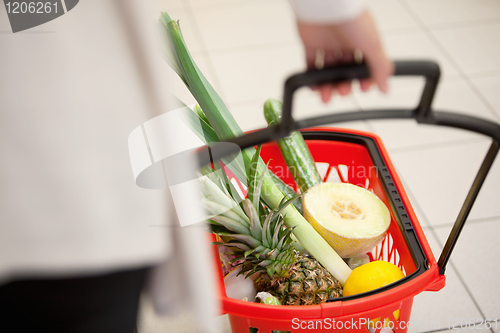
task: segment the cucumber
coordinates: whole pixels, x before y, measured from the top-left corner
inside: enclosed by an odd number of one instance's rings
[[[279,147],[282,155],[301,193],[303,193],[312,187],[323,182],[316,168],[314,161],[306,144],[300,132],[294,130],[291,135],[277,141]],[[281,120],[282,103],[275,99],[268,99],[264,105],[264,115],[268,125],[273,125],[278,124]]]

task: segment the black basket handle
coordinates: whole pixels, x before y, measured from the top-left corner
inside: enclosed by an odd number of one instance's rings
[[[212,154],[212,159],[218,159],[230,154],[238,153],[240,149],[244,149],[263,143],[276,140],[289,135],[291,131],[313,126],[358,120],[383,119],[414,119],[419,123],[438,125],[459,128],[472,131],[489,136],[493,139],[488,152],[477,174],[451,231],[438,261],[439,273],[444,274],[448,262],[463,227],[487,175],[500,148],[500,124],[479,118],[456,113],[437,111],[432,110],[431,106],[440,76],[440,70],[437,63],[430,61],[396,61],[394,76],[423,76],[426,81],[419,104],[415,109],[402,109],[359,111],[339,113],[305,119],[300,121],[294,121],[292,115],[292,108],[293,96],[296,90],[304,86],[310,86],[356,79],[369,78],[369,72],[366,64],[354,65],[346,65],[301,73],[289,77],[285,83],[282,115],[282,119],[279,124],[229,140],[234,145],[225,145]],[[199,165],[205,165],[211,161],[202,158]]]
[[[291,76],[286,80],[284,92],[282,118],[281,125],[283,130],[293,129],[292,112],[292,105],[293,95],[296,90],[304,86],[308,86],[319,85],[325,83],[334,83],[342,81],[347,81],[355,79],[362,79],[369,78],[369,72],[368,67],[364,64],[358,65],[352,64],[301,73]],[[429,61],[399,61],[395,63],[394,76],[424,76],[426,81],[419,104],[415,111],[417,119],[423,120],[429,117],[432,101],[436,90],[440,75],[440,68],[435,62]]]

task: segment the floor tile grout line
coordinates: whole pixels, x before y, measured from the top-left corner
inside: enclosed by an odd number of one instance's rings
[[[246,8],[250,6],[262,5],[266,5],[269,3],[266,1],[257,2],[249,1],[226,1],[222,2],[213,4],[205,4],[199,5],[201,4],[192,4],[190,1],[192,9],[195,10],[216,10],[225,9],[229,7],[227,6],[231,6],[231,8]]]
[[[471,80],[487,78],[496,77],[500,76],[500,70],[493,70],[491,71],[486,71],[470,73],[468,75]]]
[[[352,92],[349,96],[349,100],[353,103],[357,110],[359,110],[364,111],[359,102],[353,93]],[[372,123],[367,120],[363,120],[362,122],[369,130],[371,132],[375,134],[377,134],[374,127]]]
[[[500,116],[495,109],[479,90],[474,83],[464,71],[460,67],[447,51],[429,30],[427,34],[433,42],[441,51],[445,56],[451,62],[459,69],[458,72],[465,82],[474,93],[490,112],[493,117],[500,121]]]
[[[464,279],[454,263],[452,259],[449,260],[449,265],[451,265],[455,271],[459,279],[469,295],[480,314],[485,321],[486,317],[478,302],[473,295],[469,287],[466,283]],[[495,333],[494,332],[490,327],[490,333]]]
[[[450,258],[447,264],[447,265],[452,267],[465,290],[474,304],[476,308],[485,321],[486,317],[478,303],[473,294],[466,283],[460,272],[455,265],[452,259]],[[435,241],[442,247],[443,249],[444,245],[439,238],[436,232],[433,228],[431,228],[429,233],[433,235]],[[494,333],[491,329],[491,333]]]
[[[465,282],[459,272],[453,264],[451,258],[448,264],[452,266],[453,269],[457,275],[462,285],[473,302],[483,319],[486,318],[483,313],[477,302],[473,296]],[[425,220],[426,224],[430,226],[430,221],[427,216],[427,215],[420,205],[418,201],[410,188],[407,187],[405,190],[407,192],[408,196],[413,198],[415,203],[412,205],[418,208],[421,215],[421,220],[422,218]],[[432,234],[435,241],[443,248],[444,244],[442,244],[435,231],[431,226],[428,234]],[[403,180],[404,180],[404,176],[398,175]],[[408,184],[407,181],[403,183]],[[494,333],[493,331],[490,333]]]
[[[413,16],[417,23],[431,41],[440,51],[447,59],[464,80],[469,87],[483,103],[494,117],[500,122],[500,116],[495,109],[477,88],[467,75],[451,55],[443,46],[437,39],[429,28],[420,18],[410,7],[405,1],[402,1],[403,5],[409,13]]]
[[[463,75],[466,77],[466,81],[472,90],[486,106],[496,119],[498,121],[500,121],[500,112],[497,113],[494,107],[486,98],[481,92],[473,81],[465,74]]]
[[[261,98],[257,98],[253,99],[236,101],[229,101],[227,104],[234,108],[247,107],[253,106],[257,103],[263,103]],[[333,110],[329,111],[330,113],[341,112],[348,112],[353,111],[355,110],[350,110],[346,108],[345,109],[339,110]],[[305,96],[306,98],[310,98],[310,96]],[[321,97],[317,96],[318,100]],[[347,97],[342,97],[345,98]]]
[[[415,33],[420,31],[419,27],[405,27],[401,28],[397,28],[379,29],[380,33],[386,36],[401,36]]]
[[[199,10],[203,10],[210,9],[218,10],[222,8],[227,8],[227,5],[231,5],[234,8],[244,8],[250,6],[265,6],[269,4],[267,2],[263,2],[249,5],[248,1],[234,2],[227,2],[214,4],[206,6],[201,6],[193,5],[191,0],[184,1],[184,7],[190,14],[191,18],[195,19],[195,11]],[[276,45],[276,42],[272,42],[259,44],[238,46],[234,47],[227,47],[211,49],[208,48],[204,40],[202,42],[203,50],[207,52],[210,55],[220,53],[218,52],[225,53],[235,51],[248,51],[249,48],[266,49],[273,45]],[[301,40],[295,33],[296,39],[292,39],[287,41],[277,42],[280,43],[285,43],[289,45],[295,44]],[[198,25],[195,20],[194,20],[198,34],[200,35],[200,39],[202,39],[200,27]]]
[[[270,42],[254,44],[237,46],[231,46],[208,49],[206,50],[210,52],[215,55],[219,53],[236,53],[246,51],[250,49],[253,51],[257,51],[271,49],[277,47],[284,47],[294,45],[301,45],[300,38],[293,38],[293,39],[276,42]],[[417,28],[411,28],[413,29],[400,30],[400,29],[383,30],[380,32],[386,36],[398,36],[410,34],[413,34],[417,32]]]
[[[214,55],[226,54],[237,53],[252,51],[259,51],[271,49],[284,48],[292,46],[300,46],[301,44],[299,39],[289,39],[291,40],[286,40],[275,42],[270,42],[255,44],[243,45],[239,46],[227,47],[222,47],[210,49],[207,48],[207,52],[209,52]]]
[[[261,99],[259,98],[253,98],[255,99],[242,100],[234,101],[230,101],[227,103],[234,107],[244,107],[251,106],[255,103],[257,103],[261,101]],[[353,100],[348,97],[351,96],[355,98],[353,93],[350,94],[350,95],[346,97],[342,97],[343,99],[347,98],[348,99],[355,104]],[[353,110],[344,109],[342,110],[337,110],[340,112],[344,112],[353,111]],[[356,102],[356,106],[358,106],[358,110],[363,110],[361,106],[360,106]],[[309,96],[305,96],[306,98],[311,97]],[[338,111],[332,111],[333,112],[331,113],[336,112]],[[339,98],[338,96],[334,98]],[[318,97],[319,99],[319,94]]]
[[[410,202],[411,206],[416,208],[420,214],[419,219],[419,221],[423,219],[427,227],[432,227],[429,219],[423,208],[412,191],[409,187],[410,186],[405,186],[404,189],[408,197],[408,199],[413,198],[412,202]],[[402,183],[408,185],[408,182],[404,181],[405,180],[405,176],[400,174],[398,174],[399,178],[401,179]]]
[[[197,39],[201,49],[201,53],[204,57],[206,61],[208,69],[210,73],[214,87],[224,102],[226,101],[224,91],[214,66],[209,52],[204,39],[201,33],[201,30],[199,26],[191,6],[190,0],[185,0],[187,1],[183,1],[183,7],[186,13],[190,20]]]
[[[387,148],[390,154],[401,154],[421,151],[425,150],[429,150],[438,149],[449,147],[454,147],[462,145],[480,143],[490,141],[486,138],[478,137],[476,138],[458,139],[442,142],[437,142],[419,145],[410,146],[404,147],[391,148]]]
[[[468,220],[466,221],[466,225],[483,223],[492,222],[493,222],[500,219],[500,214],[499,216],[495,216],[489,217],[480,218]],[[453,226],[454,222],[449,222],[451,223],[446,223],[430,226],[434,229],[439,229]]]
[[[442,23],[426,24],[429,30],[434,31],[442,31],[456,29],[481,26],[491,25],[500,23],[500,17],[494,17],[496,18],[476,19],[462,21],[458,21]]]

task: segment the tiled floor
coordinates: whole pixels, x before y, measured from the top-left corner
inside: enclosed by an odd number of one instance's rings
[[[304,68],[301,44],[295,32],[293,15],[286,0],[159,0],[159,9],[168,11],[173,18],[179,19],[186,40],[201,68],[228,105],[244,131],[266,126],[262,113],[262,103],[269,97],[280,98],[284,80],[287,76]],[[434,105],[438,109],[469,114],[500,122],[500,2],[496,0],[371,0],[370,5],[381,31],[383,41],[390,56],[399,59],[427,58],[439,61],[443,74]],[[417,125],[411,121],[367,121],[345,125],[375,133],[382,137],[408,193],[434,253],[438,256],[489,144],[489,138],[459,130]],[[496,161],[479,196],[447,269],[447,287],[438,293],[425,292],[415,297],[412,320],[422,324],[409,332],[445,330],[451,325],[499,319],[500,315],[499,258],[500,251],[500,161]],[[322,105],[311,91],[300,91],[294,111],[297,119],[337,111],[415,105],[422,85],[419,80],[391,80],[391,93],[382,97],[376,90],[365,94],[357,92],[344,99],[335,98],[332,104]],[[139,332],[197,332],[188,319],[157,318],[145,302]],[[476,332],[500,333],[500,322],[493,322],[488,327],[475,325],[460,329],[461,333]],[[175,87],[176,94],[187,103],[194,102],[183,87]],[[225,332],[230,332],[226,317],[220,317]]]

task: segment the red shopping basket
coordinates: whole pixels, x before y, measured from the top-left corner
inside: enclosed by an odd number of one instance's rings
[[[431,103],[439,77],[439,67],[434,62],[420,61],[395,62],[395,75],[416,75],[426,77],[426,82],[419,106],[414,110],[380,110],[336,114],[294,122],[291,116],[292,95],[299,87],[368,77],[368,71],[365,65],[346,66],[298,74],[289,78],[285,85],[282,122],[278,125],[228,141],[237,145],[223,145],[211,150],[211,157],[200,154],[201,165],[263,142],[261,156],[273,171],[286,169],[286,165],[277,146],[273,141],[290,133],[290,131],[308,127],[302,133],[314,159],[324,176],[324,181],[337,181],[348,182],[372,190],[391,209],[391,223],[385,238],[369,255],[371,259],[388,261],[400,267],[405,274],[405,278],[383,288],[357,295],[332,299],[320,305],[300,306],[272,306],[233,299],[226,296],[217,248],[214,245],[214,259],[219,275],[219,294],[222,304],[222,311],[228,314],[233,333],[309,332],[354,331],[368,332],[369,320],[373,331],[380,333],[385,319],[391,329],[398,333],[407,331],[414,296],[423,291],[438,291],[445,286],[444,271],[450,255],[474,202],[500,147],[500,125],[485,120],[453,113],[431,111]],[[438,262],[435,259],[398,176],[380,139],[374,134],[358,131],[334,128],[308,128],[321,124],[364,119],[384,119],[389,118],[414,118],[420,123],[449,126],[470,130],[493,137],[492,144],[469,192]],[[276,173],[287,183],[295,187],[293,179],[288,172]]]

